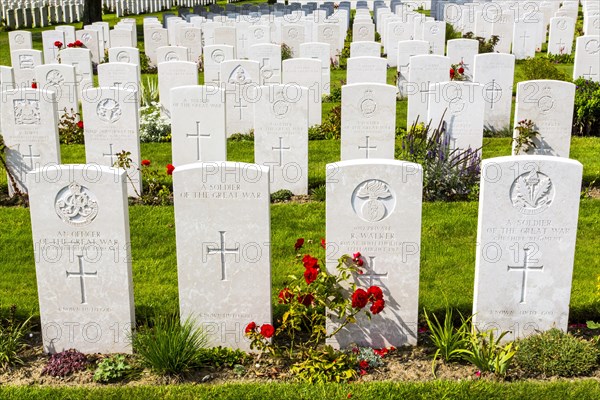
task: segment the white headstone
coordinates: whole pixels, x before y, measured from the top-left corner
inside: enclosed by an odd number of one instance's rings
[[[483,97],[485,101],[484,126],[493,131],[499,131],[511,126],[510,122],[512,102],[512,95],[515,65],[515,56],[510,54],[494,53],[486,53],[475,56],[473,81],[483,85]]]
[[[377,42],[371,41],[362,41],[360,42],[352,42],[350,45],[350,57],[361,57],[365,56],[372,57],[381,57],[381,44]]]
[[[431,122],[432,126],[438,126],[442,119],[446,125],[446,136],[444,140],[448,143],[450,150],[459,149],[467,149],[478,150],[482,147],[483,137],[485,102],[483,96],[483,86],[479,84],[461,81],[453,81],[433,84],[430,87],[427,122]]]
[[[12,31],[8,33],[9,41],[9,47],[11,52],[18,50],[33,49],[33,45],[32,36],[31,32],[18,30],[16,31]]]
[[[221,63],[221,82],[224,86],[226,91],[226,127],[228,136],[236,133],[247,134],[253,127],[253,98],[251,94],[251,88],[256,88],[260,83],[260,65],[258,62],[249,60],[229,60]]]
[[[36,271],[44,352],[54,353],[73,348],[84,353],[132,353],[130,338],[135,321],[134,310],[129,222],[125,174],[123,170],[93,165],[71,165],[54,166],[38,169],[28,174],[27,181],[29,187],[30,210],[36,266]]]
[[[474,70],[473,68],[475,56],[479,53],[479,43],[477,40],[469,39],[454,39],[448,41],[447,50],[447,55],[452,65],[460,64],[464,69],[464,75],[470,80],[472,79]]]
[[[133,63],[115,62],[111,62],[107,63],[101,64],[98,67],[98,82],[100,87],[116,87],[134,90],[134,91],[138,92],[138,100],[141,94],[139,77],[140,75],[139,66]]]
[[[164,46],[156,49],[156,57],[159,64],[163,62],[176,61],[191,61],[189,55],[189,49],[185,47],[181,46]]]
[[[149,57],[150,63],[155,66],[158,65],[157,58],[156,50],[160,47],[167,46],[169,45],[168,38],[168,34],[167,30],[159,27],[151,27],[153,28],[144,29],[144,48],[146,56]]]
[[[417,55],[426,55],[430,54],[430,46],[429,42],[421,40],[408,40],[406,41],[400,41],[398,44],[397,78],[397,84],[401,97],[405,97],[407,95],[406,84],[407,83],[410,69],[410,58]]]
[[[370,41],[375,41],[375,25],[370,21],[361,21],[353,23],[353,39],[352,37],[353,42]]]
[[[302,58],[310,58],[322,61],[321,62],[321,76],[322,80],[321,84],[322,90],[322,94],[326,95],[330,94],[331,65],[330,50],[330,46],[328,43],[314,42],[308,42],[300,44],[299,57]]]
[[[360,252],[363,261],[362,274],[356,274],[352,277],[357,287],[366,291],[371,285],[382,288],[385,304],[384,310],[369,320],[363,315],[359,315],[357,324],[349,324],[327,342],[337,348],[345,348],[352,344],[377,348],[392,346],[417,345],[417,337],[422,194],[422,168],[417,164],[392,160],[352,160],[327,165],[327,199],[326,206],[327,268],[330,273],[336,273],[337,261],[342,255]],[[327,320],[327,331],[332,332],[338,325],[335,317]]]
[[[173,175],[180,313],[182,320],[191,317],[200,325],[209,336],[209,346],[220,346],[250,350],[249,341],[245,338],[244,329],[250,321],[258,324],[271,323],[270,220],[269,174],[267,168],[253,164],[220,162],[212,163],[186,164],[176,168]]]
[[[38,168],[60,164],[60,149],[59,144],[57,106],[54,92],[32,89],[15,88],[17,89],[2,92],[1,125],[3,130],[2,134],[6,148],[6,161],[9,172],[18,190],[26,192],[25,177],[28,172]],[[14,188],[10,182],[8,186],[10,196],[14,195]]]
[[[219,84],[221,80],[221,68],[220,64],[225,61],[233,60],[234,56],[234,47],[226,45],[210,45],[204,47],[204,84],[212,83]]]
[[[42,32],[42,41],[44,56],[44,64],[58,63],[58,57],[60,49],[66,47],[65,39],[65,35],[62,31],[52,30],[47,30]],[[60,47],[56,45],[60,43]]]
[[[111,48],[116,47],[137,47],[137,43],[132,40],[132,35],[130,30],[116,28],[111,30],[109,34],[110,36]]]
[[[255,44],[249,47],[248,52],[248,59],[259,62],[260,68],[261,85],[272,84],[281,84],[281,46],[279,45],[268,43],[262,43],[260,44]]]
[[[30,87],[35,77],[35,73],[34,68],[43,64],[42,56],[42,52],[38,50],[26,49],[13,51],[11,53],[11,64],[14,70],[15,83],[17,86]]]
[[[140,172],[141,164],[139,133],[139,116],[138,93],[133,90],[114,87],[100,87],[86,90],[82,101],[83,113],[85,121],[84,130],[86,162],[109,167],[116,167],[118,159],[117,154],[123,151],[130,152],[129,158],[132,160],[131,167],[127,169],[128,180],[127,191],[129,196],[138,197],[141,193],[141,176]]]
[[[184,61],[171,61],[158,64],[158,81],[160,101],[163,113],[170,117],[170,107],[171,103],[170,94],[170,89],[181,86],[196,85],[198,82],[198,69],[196,63]]]
[[[545,155],[550,155],[569,158],[575,92],[576,86],[569,82],[549,80],[532,80],[518,83],[516,101],[514,123],[515,128],[521,120],[532,120],[540,136],[533,139],[535,148],[529,149],[528,154]],[[518,137],[518,131],[514,130],[514,137]],[[515,152],[515,142],[513,142],[513,155]]]
[[[286,59],[282,62],[283,67],[282,84],[291,84],[307,88],[309,91],[309,126],[320,125],[322,121],[322,100],[321,96],[322,80],[322,64],[320,60],[304,58]]]
[[[512,50],[512,54],[514,54],[518,60],[534,57],[538,43],[538,39],[541,23],[535,23],[535,21],[517,20],[514,24]]]
[[[75,67],[63,64],[46,64],[35,67],[36,81],[39,89],[51,91],[55,93],[59,118],[66,112],[75,113],[79,113],[79,94],[77,89]]]
[[[495,157],[483,161],[480,195],[473,314],[473,324],[481,330],[495,329],[499,331],[511,331],[504,340],[513,340],[553,328],[565,331],[567,328],[582,176],[582,165],[577,161],[564,158],[542,156]]]
[[[308,194],[308,99],[309,89],[291,85],[273,85],[259,87],[255,96],[258,100],[254,105],[254,131],[255,163],[270,168],[271,184],[271,193],[284,189],[289,190],[297,195]]]
[[[216,85],[201,86],[194,85],[177,87],[171,90],[172,163],[175,167],[200,161],[226,161],[227,153],[225,107],[225,92]]]
[[[75,68],[77,87],[80,99],[83,100],[83,92],[88,89],[93,87],[93,69],[90,50],[82,48],[69,48],[61,50],[60,54],[61,64],[71,65]]]
[[[580,77],[597,82],[600,82],[600,36],[586,36],[579,36],[576,41],[575,62],[574,67],[573,78],[576,79]]]
[[[190,27],[185,27],[179,28],[179,38],[178,42],[180,46],[186,47],[188,50],[188,54],[189,60],[198,64],[200,63],[202,54],[202,31],[200,28]]]
[[[347,59],[347,76],[346,80],[347,84],[362,83],[375,83],[386,84],[387,80],[387,60],[379,57],[352,57]]]
[[[435,55],[418,55],[410,58],[410,66],[408,82],[405,84],[408,101],[407,128],[409,129],[417,120],[422,123],[427,123],[428,98],[430,91],[430,84],[444,82],[449,80],[450,60],[448,57]]]
[[[98,65],[103,58],[104,58],[104,54],[100,52],[100,47],[99,42],[98,31],[90,30],[77,30],[76,33],[76,38],[84,44],[85,48],[91,51],[92,58],[92,62]]]
[[[575,21],[568,17],[555,17],[550,19],[550,31],[547,50],[548,54],[553,54],[557,55],[564,54],[572,54],[573,40],[575,32]]]
[[[382,84],[364,83],[366,84],[352,84],[342,86],[342,115],[341,138],[341,160],[363,159],[393,159],[395,147],[396,99],[396,88],[390,85]]]

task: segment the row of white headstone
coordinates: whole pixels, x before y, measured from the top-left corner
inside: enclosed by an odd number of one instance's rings
[[[32,0],[28,1],[18,0],[2,0],[0,3],[0,13],[2,17],[2,22],[7,28],[12,29],[43,27],[55,24],[68,23],[74,23],[82,20],[83,12],[83,0]]]
[[[87,353],[131,352],[130,334],[135,321],[126,180],[124,170],[88,165],[54,165],[27,174],[44,351],[53,352],[74,348]],[[582,165],[577,161],[549,156],[513,156],[484,160],[482,172],[472,322],[481,330],[511,331],[505,340],[515,339],[552,328],[567,329],[582,174]],[[209,334],[209,346],[225,346],[250,350],[243,331],[248,322],[272,323],[269,185],[269,169],[256,164],[213,162],[178,166],[173,173],[179,303],[182,320],[190,317]],[[417,344],[422,202],[422,166],[402,161],[374,159],[327,164],[326,240],[326,269],[336,274],[337,259],[343,254],[362,253],[364,273],[351,276],[354,283],[365,290],[373,284],[382,288],[386,302],[385,310],[369,320],[363,317],[331,338],[328,343],[343,349],[352,344],[377,348]],[[326,323],[330,333],[338,326],[334,317]]]

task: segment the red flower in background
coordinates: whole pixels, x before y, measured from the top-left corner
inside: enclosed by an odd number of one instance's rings
[[[462,67],[461,66],[458,70],[459,74],[462,74],[460,75],[464,74],[464,68]]]
[[[302,261],[306,269],[311,269],[318,268],[318,259],[313,257],[309,255],[305,255]]]
[[[450,69],[450,79],[453,79],[455,75],[455,73],[454,69]]]
[[[285,288],[280,291],[278,296],[279,300],[279,303],[284,304],[288,304],[293,297],[293,293],[288,289],[290,288]]]
[[[295,250],[297,251],[301,248],[303,247],[305,241],[304,238],[298,238],[294,246]]]
[[[174,170],[175,170],[175,167],[171,164],[167,164],[166,169],[167,176],[168,175],[172,175]]]
[[[78,47],[83,47],[83,43],[79,40],[76,40],[74,43],[75,46]]]
[[[70,43],[66,46],[69,48],[73,48],[74,47],[74,43]]]
[[[304,278],[307,284],[309,285],[317,279],[319,273],[319,269],[317,268],[306,268],[304,272]]]
[[[55,41],[54,44],[54,46],[58,48],[62,48],[63,44],[63,43],[59,41]]]
[[[369,299],[369,295],[367,293],[364,289],[358,288],[352,295],[352,307],[355,308],[360,308],[358,309],[364,308],[367,304]]]
[[[369,367],[368,361],[364,360],[362,361],[360,361],[359,366],[360,369],[363,370],[367,370]]]
[[[263,324],[260,329],[260,333],[263,337],[267,338],[271,338],[273,335],[275,331],[274,327],[272,325],[268,324]]]
[[[31,88],[36,89],[38,88],[37,82],[34,80],[31,84]]]
[[[146,159],[145,159],[141,161],[141,164],[144,166],[149,166],[151,165],[151,161]]]
[[[245,334],[248,334],[252,332],[256,329],[256,324],[255,322],[251,322],[246,326],[245,330]]]
[[[325,250],[326,246],[326,242],[324,238],[322,238],[320,244],[321,244],[321,248],[322,246]]]
[[[383,298],[383,294],[382,289],[376,286],[371,286],[367,291],[371,301],[382,300]]]
[[[379,313],[384,310],[385,305],[385,301],[382,299],[374,301],[370,309],[371,313],[375,315]]]
[[[83,121],[78,121],[77,123],[77,127],[80,129],[83,129],[84,128],[84,124]]]
[[[299,295],[297,299],[299,300],[297,301],[307,307],[312,305],[314,300],[314,297],[311,293],[304,295]]]

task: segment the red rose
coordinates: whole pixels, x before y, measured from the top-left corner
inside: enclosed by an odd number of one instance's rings
[[[175,170],[175,167],[171,164],[167,164],[166,169],[167,176],[168,175],[172,175],[174,170]]]
[[[74,46],[74,44],[72,43],[70,43],[66,46],[69,48],[73,48]]]
[[[365,307],[367,305],[369,297],[366,291],[360,288],[359,287],[352,295],[352,307],[355,308],[361,309]]]
[[[305,255],[302,260],[305,268],[308,269],[314,268],[318,268],[318,259],[310,256],[311,255]]]
[[[284,304],[288,304],[293,297],[293,293],[288,289],[290,288],[285,288],[280,291],[278,296],[279,300],[279,303]]]
[[[384,348],[380,349],[373,349],[374,354],[375,354],[383,358],[388,353],[388,349],[387,348]]]
[[[144,166],[149,166],[151,165],[151,161],[146,159],[145,159],[141,161],[141,164]]]
[[[463,74],[464,72],[464,68],[462,67],[461,66],[458,70],[459,74]]]
[[[297,301],[307,307],[312,305],[314,300],[314,297],[311,293],[304,295],[299,295],[297,299],[299,300]]]
[[[360,258],[361,257],[361,253],[359,252],[353,254],[353,259],[355,260]]]
[[[374,301],[383,299],[383,294],[382,289],[376,286],[371,286],[367,291],[368,295],[369,294],[371,301]]]
[[[255,331],[256,327],[256,323],[255,322],[251,322],[246,326],[245,331],[245,333],[246,335]]]
[[[385,305],[385,301],[382,299],[374,301],[370,309],[371,313],[375,315],[376,314],[380,313],[384,309]]]
[[[326,246],[326,242],[324,238],[322,238],[320,244],[321,244],[321,248],[322,246],[325,250]]]
[[[268,324],[263,324],[260,329],[260,333],[263,337],[267,338],[271,338],[273,335],[275,331],[274,327],[272,325]]]
[[[450,69],[450,79],[453,79],[455,74],[455,73],[454,69]]]
[[[37,87],[37,82],[33,81],[31,84],[31,86],[33,89],[37,89],[38,85]]]
[[[360,375],[363,376],[367,374],[367,371],[363,369],[360,369]]]
[[[77,123],[77,127],[80,129],[83,129],[84,128],[84,124],[83,121],[78,121]]]
[[[74,44],[74,45],[78,47],[82,47],[83,45],[83,44],[80,40],[76,40]]]
[[[55,41],[54,44],[55,47],[60,48],[63,46],[63,43],[59,41]]]
[[[303,247],[304,243],[304,238],[298,238],[294,246],[295,250],[297,251],[301,248]]]
[[[307,284],[309,285],[316,280],[318,276],[319,270],[318,268],[306,268],[304,274],[304,278]]]
[[[369,367],[369,365],[367,361],[365,360],[361,361],[360,360],[359,367],[359,368],[363,370],[367,370]]]
[[[364,265],[364,261],[360,258],[358,259],[355,260],[355,261],[359,267],[362,267]]]

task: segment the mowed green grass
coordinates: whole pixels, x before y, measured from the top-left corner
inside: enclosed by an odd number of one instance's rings
[[[0,387],[0,397],[42,400],[61,400],[85,398],[93,398],[133,400],[138,399],[148,400],[161,399],[207,399],[214,400],[233,399],[237,400],[254,399],[302,400],[325,399],[381,400],[388,399],[461,399],[470,400],[475,399],[498,400],[502,399],[593,400],[600,397],[600,383],[592,378],[587,380],[543,382],[516,382],[512,383],[483,380],[443,381],[437,380],[425,382],[363,382],[352,384],[328,384],[322,385],[279,383],[232,383],[220,385],[216,384],[149,386],[75,387],[60,387],[56,388],[35,386],[30,387],[10,386]]]
[[[476,202],[452,203],[424,203],[421,242],[421,279],[419,291],[420,309],[442,311],[447,304],[469,314],[472,306],[478,206]],[[130,206],[130,216],[134,290],[137,319],[143,321],[152,315],[168,313],[178,309],[176,252],[173,207]],[[22,316],[39,313],[38,308],[34,260],[29,211],[23,208],[0,208],[0,253],[2,257],[0,263],[0,301],[3,308],[13,304],[17,305]],[[284,287],[290,274],[302,272],[302,268],[296,261],[293,246],[298,237],[314,241],[304,250],[323,258],[324,254],[318,243],[325,235],[325,204],[317,202],[302,204],[275,204],[271,206],[272,246],[272,294],[276,317],[283,311],[277,305],[277,291]],[[600,269],[598,254],[600,247],[600,200],[583,200],[581,204],[571,305],[571,320],[600,319],[600,306],[595,282]]]

